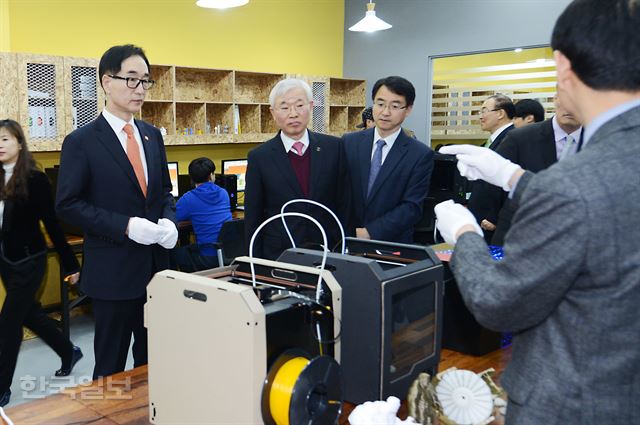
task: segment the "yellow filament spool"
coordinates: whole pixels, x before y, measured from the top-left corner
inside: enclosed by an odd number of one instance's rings
[[[289,412],[292,394],[295,384],[303,370],[310,363],[309,359],[302,357],[296,357],[287,361],[277,372],[270,391],[269,405],[272,416],[277,425],[289,425]]]

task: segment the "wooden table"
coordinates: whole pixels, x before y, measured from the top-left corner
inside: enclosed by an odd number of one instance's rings
[[[59,394],[52,395],[40,400],[33,401],[7,409],[7,413],[16,425],[30,424],[57,425],[81,424],[102,425],[130,425],[149,424],[147,367],[143,366],[132,370],[120,373],[91,384],[68,389]],[[505,348],[481,357],[468,356],[448,350],[442,350],[441,361],[438,367],[441,371],[453,366],[479,372],[491,367],[495,368],[497,379],[511,357],[511,348]],[[347,424],[347,419],[354,406],[346,402],[338,424],[342,425]],[[403,402],[398,417],[407,418],[406,406]],[[492,424],[502,425],[504,421],[500,418]]]

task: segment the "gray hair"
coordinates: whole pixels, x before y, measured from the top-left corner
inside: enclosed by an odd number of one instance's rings
[[[273,88],[270,93],[269,98],[269,102],[272,108],[275,107],[275,102],[277,98],[285,94],[290,90],[299,88],[303,89],[307,96],[307,100],[310,102],[313,100],[311,87],[304,81],[300,79],[292,78],[288,78],[278,82]]]

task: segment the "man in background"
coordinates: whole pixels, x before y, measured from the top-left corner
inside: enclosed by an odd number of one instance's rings
[[[341,139],[307,130],[313,104],[311,89],[307,83],[298,79],[286,79],[276,83],[269,96],[271,114],[280,130],[276,136],[249,152],[245,194],[245,220],[246,242],[250,243],[252,235],[262,222],[279,212],[286,202],[296,199],[312,200],[321,203],[337,214],[344,226],[348,201],[346,192],[347,180],[346,168]],[[284,250],[292,246],[280,219],[269,224],[263,229],[254,249],[254,256],[276,260]],[[313,222],[297,217],[289,217],[286,222],[297,245],[317,245],[323,243],[319,232]],[[328,235],[330,250],[338,241],[338,225],[329,214],[317,206],[303,203],[293,205],[286,210],[309,214],[320,222]]]
[[[514,130],[507,137],[497,150],[499,154],[522,167],[535,173],[547,168],[556,162],[567,158],[576,153],[581,131],[580,123],[576,119],[559,101],[558,97],[554,95],[555,114],[551,119]],[[492,186],[493,192],[490,196],[494,199],[494,209],[497,213],[498,219],[491,243],[500,246],[504,245],[504,238],[511,225],[511,221],[515,211],[505,192],[496,186]]]
[[[510,98],[502,94],[496,94],[489,97],[484,101],[480,110],[479,118],[481,129],[490,133],[490,136],[484,146],[495,151],[514,127],[512,122],[515,112],[515,106]],[[481,181],[472,184],[471,196],[469,197],[468,207],[475,217],[485,233],[485,240],[490,243],[497,219],[497,212],[493,211],[491,196],[491,185]]]
[[[191,221],[196,240],[194,244],[173,249],[172,255],[179,269],[186,272],[209,269],[219,266],[216,249],[211,245],[216,243],[221,229],[224,222],[231,220],[230,203],[228,192],[214,183],[215,165],[211,159],[202,156],[190,162],[188,169],[189,176],[195,188],[184,194],[178,201],[176,205],[176,221]]]
[[[531,99],[523,99],[515,103],[515,109],[513,121],[514,128],[519,128],[531,124],[541,122],[544,120],[545,114],[544,108],[539,101]]]
[[[156,272],[169,267],[169,250],[175,246],[178,234],[175,224],[175,210],[163,139],[158,129],[133,117],[139,114],[147,92],[153,85],[149,72],[149,63],[143,50],[133,45],[113,46],[103,54],[99,64],[99,76],[106,98],[105,108],[96,120],[74,131],[65,138],[62,149],[57,191],[57,214],[64,220],[84,230],[83,260],[80,287],[91,298],[95,323],[94,349],[96,362],[92,378],[111,375],[124,370],[132,334],[134,367],[147,364],[147,334],[143,318],[143,307],[146,300],[146,286]]]
[[[415,97],[415,89],[409,81],[401,77],[392,76],[377,80],[372,91],[374,127],[363,131],[345,134],[343,138],[350,177],[352,202],[351,215],[352,230],[358,238],[410,243],[413,239],[414,226],[422,217],[423,204],[428,192],[433,163],[433,151],[424,144],[406,135],[401,126],[411,112]]]
[[[356,125],[356,128],[361,129],[367,129],[372,128],[376,125],[373,119],[373,114],[372,107],[368,107],[363,110],[362,115],[362,121],[360,124]]]

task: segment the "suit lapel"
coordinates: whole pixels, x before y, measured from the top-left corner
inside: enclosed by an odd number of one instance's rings
[[[321,171],[322,169],[322,159],[324,154],[322,150],[318,139],[315,133],[308,131],[309,139],[309,148],[308,146],[310,163],[309,198],[314,199],[316,188],[322,175]]]
[[[147,129],[147,127],[141,121],[135,120],[135,123],[139,131],[147,165],[148,182],[147,183],[147,198],[150,198],[153,194],[153,187],[161,187],[163,186],[154,180],[154,176],[160,176],[163,174],[157,172],[157,168],[160,165],[157,160],[156,151],[153,149],[154,145],[150,142],[153,140],[153,136]]]
[[[283,143],[279,132],[269,143],[271,144],[272,156],[275,168],[282,174],[285,180],[298,198],[304,198],[303,194],[292,166],[287,153],[285,152]]]
[[[412,141],[409,137],[405,135],[403,130],[401,130],[391,149],[387,155],[377,176],[367,200],[372,199],[384,182],[389,177],[406,153],[408,148],[408,144]]]
[[[128,177],[133,185],[139,189],[141,196],[143,194],[134,172],[133,168],[118,138],[108,123],[101,114],[98,118],[96,123],[97,135],[98,140],[112,156],[116,163],[121,167],[123,171]]]
[[[545,121],[545,125],[541,126],[541,139],[543,143],[542,148],[542,158],[544,162],[543,166],[547,167],[558,161],[557,160],[557,156],[555,138],[552,121],[550,118],[549,120]]]
[[[360,178],[360,182],[364,199],[363,200],[366,204],[368,188],[368,182],[371,164],[374,129],[370,129],[363,132],[363,137],[360,142],[358,142],[357,150],[358,154],[359,164],[361,168]]]
[[[510,125],[501,132],[491,144],[488,148],[495,151],[499,146],[510,130],[513,129],[513,125]]]

